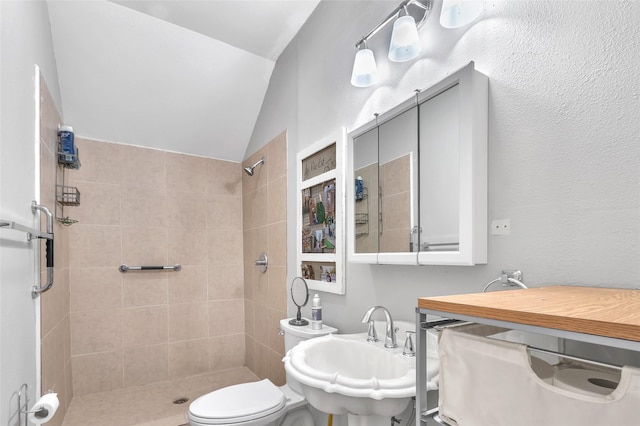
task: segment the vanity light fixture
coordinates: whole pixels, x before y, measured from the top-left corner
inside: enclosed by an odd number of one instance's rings
[[[404,62],[417,58],[421,52],[418,30],[429,16],[433,5],[433,0],[403,0],[384,20],[359,40],[356,44],[357,51],[353,68],[351,82],[355,87],[369,87],[377,81],[377,69],[373,52],[366,47],[366,42],[382,28],[392,21],[394,21],[392,36],[388,55],[389,59],[395,62]],[[415,7],[422,15],[418,21],[408,12],[408,7]],[[400,12],[404,10],[405,15],[400,16]]]
[[[445,28],[452,29],[464,26],[470,23],[479,16],[483,9],[483,2],[480,0],[443,0],[443,2],[440,17],[440,24]]]
[[[351,80],[351,84],[356,87],[368,87],[376,83],[378,78],[377,66],[376,65],[375,58],[372,51],[366,47],[366,41],[362,43],[362,47],[357,51],[354,63]]]
[[[404,9],[405,15],[397,18],[394,23],[393,27],[388,56],[391,61],[396,62],[404,62],[412,60],[418,57],[422,51],[418,32],[415,20],[408,12],[405,5]]]

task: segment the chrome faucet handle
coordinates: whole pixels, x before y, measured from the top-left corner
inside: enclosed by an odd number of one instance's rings
[[[379,341],[375,327],[375,321],[373,320],[369,320],[368,323],[368,331],[367,342],[377,342]]]
[[[416,333],[415,331],[407,331],[406,333],[406,337],[404,345],[403,354],[404,356],[413,357],[415,356],[415,350],[414,337]]]

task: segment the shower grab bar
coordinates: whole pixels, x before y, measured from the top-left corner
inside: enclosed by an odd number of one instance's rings
[[[129,266],[125,264],[119,265],[119,271],[123,273],[130,271],[144,271],[159,270],[163,270],[180,271],[182,267],[180,264],[165,266],[160,265],[158,266]]]
[[[32,296],[34,299],[42,293],[46,292],[53,286],[54,264],[54,245],[53,222],[53,215],[47,207],[37,204],[36,201],[32,201],[31,206],[34,214],[38,211],[45,213],[47,217],[47,232],[43,232],[27,226],[21,225],[13,221],[4,220],[0,220],[0,228],[11,229],[27,233],[27,241],[34,239],[46,239],[45,254],[46,258],[47,280],[45,285],[40,284],[32,287]]]

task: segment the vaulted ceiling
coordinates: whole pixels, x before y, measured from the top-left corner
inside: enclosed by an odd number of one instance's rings
[[[256,0],[170,0],[166,1],[146,0],[90,0],[76,1],[48,0],[49,11],[65,124],[73,126],[77,135],[86,137],[236,161],[243,159],[277,59],[316,7],[319,0],[260,1]]]

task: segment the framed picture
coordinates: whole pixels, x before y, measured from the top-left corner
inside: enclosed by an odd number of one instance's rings
[[[299,269],[295,274],[305,278],[310,289],[339,294],[345,294],[344,271],[344,217],[345,195],[344,165],[346,132],[341,129],[298,153],[297,158],[297,227],[298,231],[297,254],[297,264]]]

